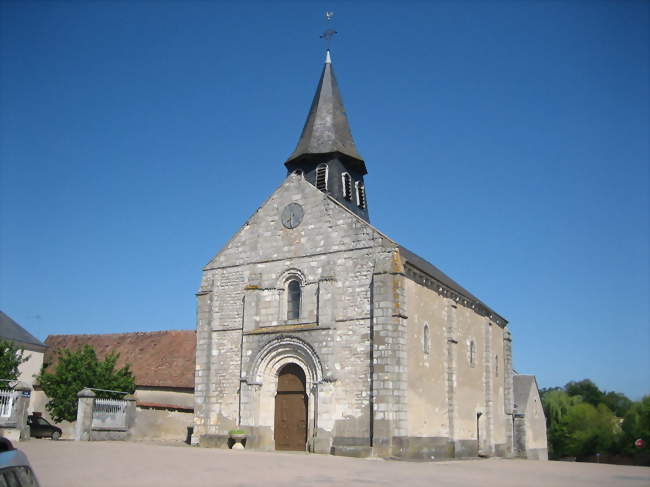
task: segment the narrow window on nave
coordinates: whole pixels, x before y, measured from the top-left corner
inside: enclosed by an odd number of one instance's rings
[[[472,367],[474,367],[476,362],[476,349],[475,342],[473,340],[470,342],[469,359],[471,368]]]
[[[364,209],[366,208],[366,204],[365,189],[363,183],[359,182],[356,182],[357,198],[357,204],[359,208]]]
[[[497,378],[499,375],[499,357],[497,354],[495,357],[495,372]]]
[[[351,176],[347,172],[342,174],[342,179],[343,195],[344,199],[349,200],[347,201],[351,200]]]
[[[294,279],[288,283],[287,292],[288,290],[287,299],[287,319],[292,320],[299,319],[300,313],[301,290],[299,281]]]
[[[429,325],[425,323],[423,330],[423,351],[426,356],[430,353],[430,334]]]
[[[320,164],[316,170],[316,188],[324,192],[327,191],[327,177],[328,169],[327,164]]]

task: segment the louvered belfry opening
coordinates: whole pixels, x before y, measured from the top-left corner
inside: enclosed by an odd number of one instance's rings
[[[357,203],[359,207],[359,208],[364,209],[366,208],[366,204],[365,189],[363,183],[357,183]]]
[[[278,376],[278,384],[275,402],[275,410],[274,433],[276,450],[283,450],[304,451],[306,447],[307,433],[307,409],[306,380],[304,372],[300,366],[292,363],[283,367]]]
[[[349,174],[350,173],[344,173],[343,176],[343,196],[345,200],[351,200],[351,178]]]
[[[322,191],[325,192],[327,191],[327,164],[322,164],[317,167],[316,174],[316,188]]]

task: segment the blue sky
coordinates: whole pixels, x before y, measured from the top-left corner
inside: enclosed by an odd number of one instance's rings
[[[649,256],[649,98],[648,87],[649,3],[645,1],[540,1],[274,3],[160,2],[1,2],[0,15],[0,308],[40,338],[59,333],[102,333],[193,328],[201,268],[285,178],[284,161],[296,145],[323,63],[324,10],[334,10],[333,61],[357,146],[369,169],[366,183],[371,220],[380,230],[435,264],[511,321],[517,371],[537,374],[541,387],[589,377],[606,390],[619,390],[635,398],[650,392]]]

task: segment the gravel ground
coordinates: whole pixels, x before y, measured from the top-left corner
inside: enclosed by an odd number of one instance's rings
[[[581,487],[650,486],[650,468],[596,464],[495,459],[425,462],[388,461],[379,459],[359,459],[312,454],[222,450],[191,447],[183,444],[171,444],[128,442],[85,442],[41,440],[34,439],[16,445],[26,453],[43,487],[74,487],[217,486],[365,486],[415,487],[419,486],[482,487]]]

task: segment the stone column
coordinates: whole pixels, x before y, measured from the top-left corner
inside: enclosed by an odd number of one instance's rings
[[[456,436],[455,432],[456,418],[456,391],[457,369],[457,347],[458,343],[457,328],[457,317],[456,315],[457,305],[453,299],[447,297],[446,302],[446,321],[447,351],[447,399],[449,432],[449,453],[448,457],[455,457],[455,444]]]
[[[17,393],[14,404],[14,415],[16,423],[16,427],[19,433],[19,439],[23,441],[30,439],[30,432],[29,427],[27,424],[27,419],[31,393],[32,389],[29,385],[23,382],[19,382],[15,385],[14,390]]]
[[[513,377],[512,354],[512,338],[510,333],[506,328],[503,333],[503,338],[504,342],[503,346],[504,354],[504,394],[505,410],[506,414],[513,414]]]
[[[406,327],[407,322],[404,271],[397,251],[380,256],[377,260],[373,276],[371,301],[372,323],[372,361],[371,365],[372,383],[373,420],[372,422],[373,454],[379,456],[402,456],[403,441],[407,435],[407,372]]]
[[[91,389],[85,388],[77,394],[78,400],[78,406],[77,419],[75,427],[75,441],[89,441],[91,432],[93,406],[96,394]]]
[[[485,426],[479,447],[479,455],[490,456],[494,455],[493,427],[494,425],[493,402],[493,355],[492,346],[493,324],[487,319],[484,326],[484,358],[483,365],[484,401],[485,413],[483,418]]]
[[[335,301],[334,297],[335,285],[335,279],[332,277],[324,277],[319,280],[318,287],[318,308],[317,317],[318,325],[324,327],[335,327]]]
[[[244,298],[243,321],[243,328],[245,332],[254,330],[258,327],[260,318],[259,315],[259,286],[253,284],[249,284],[244,289]]]
[[[513,378],[512,355],[512,340],[510,332],[505,328],[503,333],[504,367],[503,375],[504,377],[504,406],[505,414],[508,415],[507,424],[505,429],[506,433],[506,455],[511,456],[515,455],[514,448],[514,419],[510,416],[514,414],[513,407]]]
[[[522,458],[526,458],[527,445],[526,430],[526,419],[524,414],[514,414],[513,418],[513,433],[514,439],[513,444],[513,456]]]
[[[191,444],[198,444],[200,436],[207,433],[207,424],[209,395],[210,360],[212,348],[212,326],[211,319],[212,315],[211,311],[212,303],[210,291],[206,289],[197,293],[197,333],[195,377],[193,434],[191,440]]]

